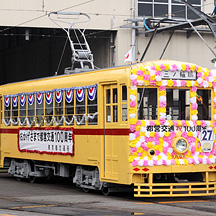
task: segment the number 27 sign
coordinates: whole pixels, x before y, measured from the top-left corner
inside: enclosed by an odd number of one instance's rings
[[[203,130],[201,131],[199,137],[201,145],[203,152],[211,152],[212,150],[215,137],[214,131],[210,128],[207,128],[209,129]]]

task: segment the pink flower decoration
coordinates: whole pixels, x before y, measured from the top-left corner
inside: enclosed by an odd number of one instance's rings
[[[190,65],[186,64],[186,71],[190,71]]]
[[[213,122],[213,126],[215,129],[216,125],[216,122]]]
[[[134,167],[138,165],[138,161],[136,160],[135,159],[132,163],[132,167],[133,165]]]
[[[216,108],[216,102],[214,105],[214,108]]]
[[[147,147],[146,146],[144,142],[141,142],[141,147],[143,148]]]
[[[130,129],[132,132],[136,130],[136,126],[132,124],[130,125]]]
[[[166,121],[166,119],[161,119],[163,118],[159,119],[160,124],[163,125]]]
[[[138,153],[138,157],[141,157],[142,155],[142,153]]]
[[[177,81],[175,80],[173,80],[173,86],[176,87],[177,85]]]
[[[135,101],[131,101],[130,104],[131,107],[135,107],[136,106],[136,102]]]
[[[186,121],[184,120],[182,120],[182,126],[187,126],[186,123]]]
[[[212,72],[210,70],[209,75],[209,76],[213,76]]]
[[[132,81],[132,85],[135,86],[137,85],[137,79],[133,79]]]
[[[139,70],[137,72],[138,77],[139,76],[143,76],[143,71]]]
[[[206,159],[207,164],[211,164],[211,162],[209,158]]]
[[[155,73],[156,77],[157,75],[160,76],[161,76],[161,72],[160,71],[156,71]]]
[[[165,64],[161,64],[160,66],[161,70],[165,70],[167,68],[163,65]]]
[[[178,122],[174,120],[173,123],[174,126],[177,126],[178,124]]]
[[[148,81],[150,81],[150,75],[146,75],[145,79]]]
[[[139,119],[136,123],[137,126],[140,126],[141,125],[141,121]]]
[[[202,73],[200,72],[198,73],[197,74],[198,79],[199,78],[202,77]]]
[[[144,147],[143,149],[144,151],[148,151],[148,147]]]
[[[192,106],[192,110],[196,110],[198,108],[198,104],[197,103],[193,103]]]
[[[166,160],[162,160],[162,164],[164,165],[168,165],[167,164]]]
[[[175,165],[175,160],[173,159],[171,159],[171,165]]]
[[[210,152],[204,154],[208,157],[210,156]]]
[[[155,154],[157,157],[160,153],[160,151],[158,150],[157,151],[156,149]]]
[[[161,85],[159,88],[160,91],[165,91],[166,87],[167,86]]]
[[[135,131],[134,134],[136,137],[136,138],[139,137],[140,133],[139,131]]]
[[[187,159],[189,164],[193,163],[192,162],[192,159],[190,158]]]
[[[205,80],[209,82],[209,77],[205,77]]]
[[[148,161],[146,160],[144,160],[143,166],[146,167],[148,166]]]
[[[195,152],[195,148],[196,150],[195,146],[192,146],[191,148],[191,152]]]
[[[155,166],[158,165],[156,160],[153,160],[153,162]]]
[[[163,148],[163,153],[166,154],[168,150],[168,148],[166,147]]]
[[[150,126],[154,126],[155,124],[155,122],[154,121],[150,121],[149,124]]]
[[[163,101],[159,103],[159,107],[166,107],[166,101]]]
[[[186,86],[186,84],[187,84],[185,80],[182,80],[181,82],[181,86]]]
[[[195,86],[194,85],[191,89],[192,92],[196,92],[197,91],[197,87]]]
[[[159,139],[160,137],[160,133],[159,132],[155,132],[155,141]]]
[[[203,161],[203,159],[202,158],[198,158],[199,163],[201,164]]]
[[[215,82],[211,83],[213,84],[213,88],[215,88],[216,87],[216,83]]]
[[[173,130],[170,135],[172,138],[176,137],[176,134]]]
[[[204,120],[201,120],[201,126],[204,127],[206,126],[206,124]]]
[[[184,131],[183,133],[182,131],[182,137],[186,138],[187,139],[188,138],[187,134],[188,133]]]
[[[199,87],[203,87],[203,82],[199,84]]]
[[[151,66],[151,70],[155,70],[155,66]]]
[[[196,162],[194,158],[192,160],[193,165],[194,164],[196,164]]]
[[[137,152],[137,148],[136,147],[132,147],[131,146],[130,151],[132,155],[133,153]]]
[[[199,70],[198,69],[198,66],[195,66],[195,71]]]
[[[172,71],[176,71],[177,69],[177,65],[175,64],[173,65],[172,66]]]

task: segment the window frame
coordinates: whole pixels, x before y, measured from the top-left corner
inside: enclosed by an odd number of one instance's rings
[[[172,2],[172,0],[167,0],[167,2],[157,2],[157,0],[148,1],[142,0],[138,0],[137,3],[137,11],[138,17],[145,17],[158,18],[162,18],[166,17],[170,19],[189,20],[193,20],[197,18],[188,18],[189,14],[188,12],[189,8],[185,4],[176,2]],[[159,15],[155,15],[155,5],[167,5],[167,16],[166,16],[162,14],[161,16]],[[144,4],[145,5],[152,5],[151,8],[151,15],[140,15],[139,12],[139,6]],[[173,16],[173,11],[172,7],[175,6],[182,6],[184,7],[184,11],[185,15],[184,17]],[[199,7],[202,12],[203,8],[203,0],[200,0],[200,4],[193,4],[193,6],[198,7]]]

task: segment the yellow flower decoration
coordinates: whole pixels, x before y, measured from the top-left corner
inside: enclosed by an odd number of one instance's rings
[[[138,69],[134,68],[132,69],[132,73],[136,75],[137,74],[137,70]]]
[[[155,125],[160,125],[160,123],[157,119],[155,122]]]
[[[167,83],[168,86],[171,87],[173,86],[173,80],[168,80]]]
[[[182,66],[182,71],[185,71],[186,69],[186,65],[184,64],[180,65]]]
[[[181,137],[182,132],[178,131],[177,130],[176,135],[177,137]]]
[[[196,92],[190,92],[190,97],[196,97]]]
[[[155,132],[150,132],[150,137],[154,137],[155,136]]]
[[[135,95],[136,97],[137,93],[137,90],[134,90],[130,89],[130,95]]]
[[[166,91],[159,91],[159,96],[166,96]]]
[[[155,68],[156,71],[161,71],[160,65],[157,65]]]
[[[143,148],[142,147],[138,147],[137,152],[139,153],[143,152]]]
[[[194,136],[193,135],[193,132],[189,132],[186,134],[190,137]]]
[[[209,76],[209,72],[204,72],[204,76],[208,77]]]
[[[145,132],[140,132],[140,136],[145,136]]]
[[[155,80],[155,75],[151,76],[150,77],[151,80]]]
[[[170,132],[166,132],[165,131],[164,136],[169,137],[170,136]]]
[[[133,118],[131,119],[130,120],[130,124],[136,124],[137,120]]]
[[[169,126],[173,126],[173,121],[172,120],[168,120]]]
[[[129,146],[131,147],[135,147],[136,146],[136,142],[137,141],[134,140],[130,141]]]
[[[169,64],[164,64],[166,72],[167,71],[169,70]]]
[[[140,131],[141,126],[137,125],[139,126],[136,126],[136,131]]]
[[[179,120],[177,120],[178,124],[178,126],[182,126],[182,122]]]
[[[199,85],[197,81],[195,81],[194,86],[199,87]]]
[[[199,127],[201,125],[201,121],[198,121],[196,122]]]
[[[141,66],[140,69],[142,71],[145,73],[145,71],[146,71],[144,66]]]
[[[136,113],[136,110],[134,108],[130,108],[132,109],[129,109],[129,113],[132,114]]]
[[[153,146],[152,142],[147,142],[146,146],[150,149],[150,148],[154,147]]]
[[[145,126],[146,124],[147,123],[143,120],[141,120],[141,126]]]
[[[156,82],[157,87],[158,86],[161,86],[162,85],[162,81],[158,82]]]
[[[186,81],[186,85],[187,87],[191,87],[191,81]]]
[[[191,113],[191,115],[197,115],[198,114],[198,110],[192,110]]]
[[[197,72],[198,73],[199,72],[203,72],[202,68],[199,66]]]
[[[186,166],[187,165],[189,164],[188,161],[189,160],[183,159]]]
[[[191,65],[191,71],[195,71],[195,65]]]
[[[209,83],[209,87],[212,87],[213,85],[210,81]]]
[[[180,163],[178,159],[175,159],[175,163],[176,165],[180,165]]]
[[[186,124],[189,128],[190,126],[190,125],[188,121],[186,121]]]
[[[166,108],[160,108],[158,109],[159,113],[165,113],[166,112]]]
[[[159,145],[163,146],[164,140],[163,142],[163,138],[159,138]]]
[[[147,70],[146,73],[146,75],[150,75],[150,71]]]
[[[137,79],[138,80],[144,81],[143,76],[138,76]]]

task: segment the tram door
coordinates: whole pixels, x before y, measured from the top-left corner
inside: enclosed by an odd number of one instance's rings
[[[3,115],[2,111],[3,113],[2,107],[2,103],[3,103],[2,99],[2,95],[0,95],[0,167],[4,166],[3,165],[2,156],[2,139],[1,141],[2,138],[1,133],[2,135],[1,130],[3,121],[2,123],[2,116],[3,118],[2,114]]]
[[[116,139],[115,133],[115,129],[117,129],[118,125],[118,89],[117,84],[111,84],[109,85],[105,85],[104,88],[103,102],[104,118],[104,171],[104,177],[117,180],[118,178],[118,158],[119,152],[118,143]]]

